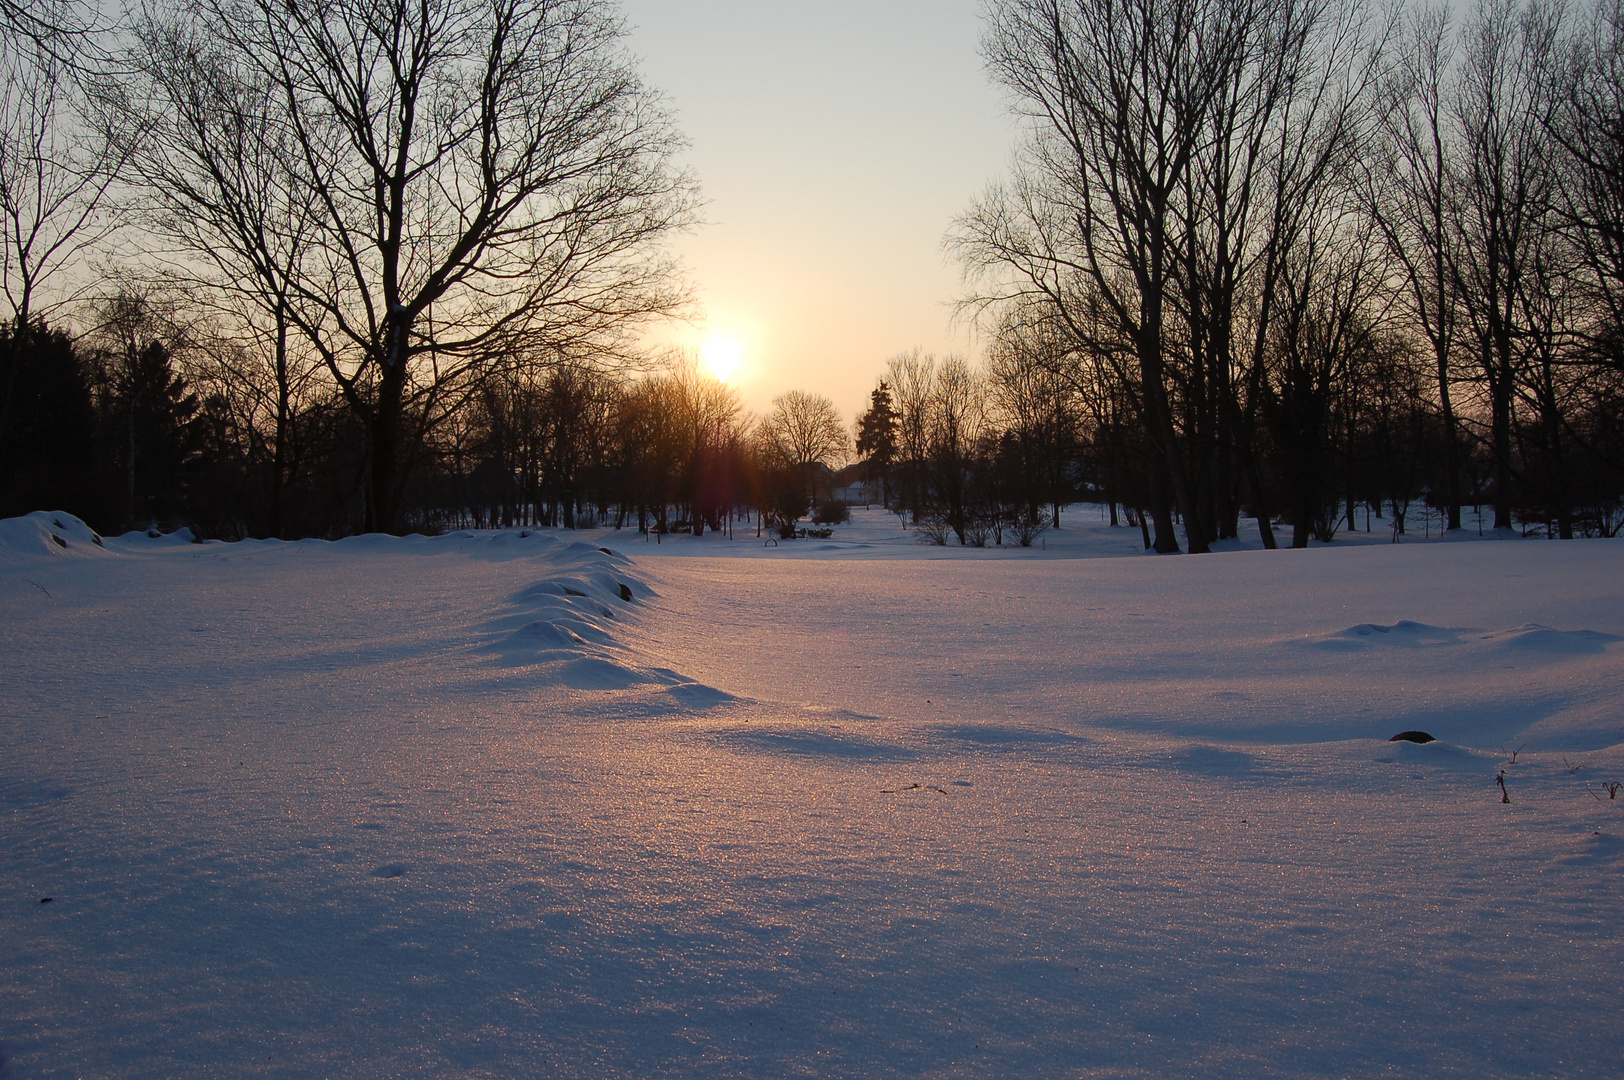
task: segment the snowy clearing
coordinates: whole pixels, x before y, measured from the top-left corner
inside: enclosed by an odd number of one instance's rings
[[[861,514],[827,541],[763,542],[538,531],[227,545],[133,535],[102,540],[64,514],[0,521],[0,1076],[144,1077],[242,1075],[649,1077],[1617,1076],[1624,1068],[1618,971],[1624,963],[1624,805],[1607,787],[1624,779],[1624,547],[1615,542],[1370,543],[1380,532],[1308,551],[1138,556],[1137,530],[1103,528],[1079,510],[1038,549],[978,551],[913,544],[887,515]],[[1438,736],[1427,746],[1385,740],[1410,728]]]

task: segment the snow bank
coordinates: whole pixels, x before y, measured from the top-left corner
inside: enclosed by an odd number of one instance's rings
[[[0,519],[0,569],[51,559],[74,558],[100,558],[109,553],[103,538],[77,517],[63,512],[37,511],[22,517]]]

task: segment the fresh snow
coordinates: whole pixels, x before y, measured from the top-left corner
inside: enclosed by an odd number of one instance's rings
[[[1606,786],[1624,779],[1624,547],[1613,541],[1441,542],[1363,531],[1306,551],[1146,557],[1135,529],[1105,527],[1095,507],[1077,507],[1032,550],[920,546],[887,514],[863,511],[829,538],[767,544],[739,523],[732,539],[524,529],[420,537],[222,544],[136,534],[104,539],[64,513],[0,520],[0,1075],[11,1077],[330,1076],[653,1077],[1618,1076],[1624,1069],[1618,973],[1624,963],[1624,805]],[[1385,741],[1410,728],[1439,737],[1428,746]]]

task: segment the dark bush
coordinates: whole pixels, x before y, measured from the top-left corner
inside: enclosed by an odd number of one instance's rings
[[[817,503],[813,508],[812,519],[815,524],[843,524],[850,521],[850,511],[848,505],[838,500],[825,500]]]

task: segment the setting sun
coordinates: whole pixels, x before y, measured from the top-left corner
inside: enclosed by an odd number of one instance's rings
[[[735,338],[722,334],[710,334],[703,343],[700,350],[706,369],[721,382],[727,383],[738,373],[744,362],[743,345]]]

